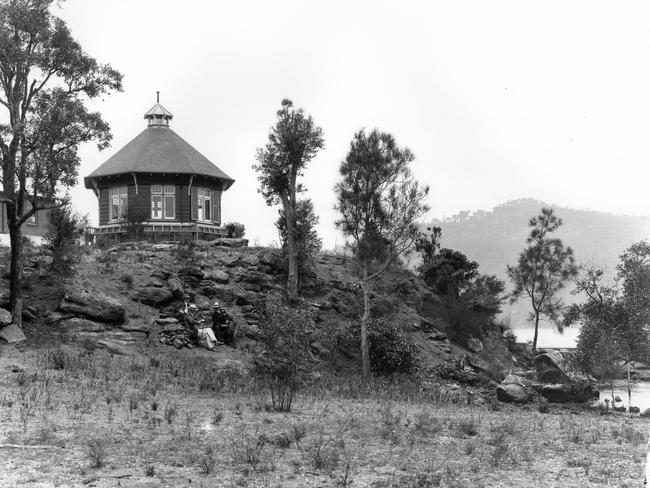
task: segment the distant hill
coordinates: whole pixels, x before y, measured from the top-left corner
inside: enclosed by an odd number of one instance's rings
[[[429,225],[442,227],[441,246],[458,250],[479,263],[481,272],[487,274],[494,274],[507,282],[506,265],[515,263],[520,252],[525,246],[525,240],[528,234],[528,220],[538,214],[543,207],[552,207],[565,224],[555,234],[562,239],[564,244],[573,247],[577,262],[597,265],[605,269],[610,278],[615,274],[619,255],[633,243],[650,237],[650,217],[624,216],[589,210],[581,210],[551,205],[532,199],[520,199],[502,204],[489,211],[465,211],[448,218],[432,221]],[[513,325],[517,327],[525,324],[528,309],[525,303],[518,303],[511,307],[507,306],[504,311],[505,317],[510,317]],[[571,285],[564,295],[567,300],[575,300],[570,294]]]

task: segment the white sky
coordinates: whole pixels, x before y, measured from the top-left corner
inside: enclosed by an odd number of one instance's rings
[[[562,205],[631,214],[650,214],[650,199],[648,195],[650,150],[650,6],[647,2],[545,1],[401,2],[359,1],[267,1],[67,0],[59,12],[83,47],[92,55],[124,73],[124,92],[108,97],[96,105],[112,126],[114,145],[100,154],[94,146],[83,147],[80,183],[72,192],[74,205],[97,219],[97,203],[93,192],[82,187],[82,179],[146,127],[143,115],[155,102],[155,90],[161,90],[161,103],[175,115],[171,127],[237,182],[223,197],[223,220],[244,222],[248,237],[264,244],[276,240],[277,209],[267,207],[258,192],[256,176],[251,168],[256,148],[264,144],[282,98],[287,97],[306,110],[324,130],[326,147],[309,165],[304,180],[321,219],[320,230],[326,248],[342,241],[334,226],[334,185],[354,131],[363,127],[387,130],[415,153],[414,174],[431,188],[431,216],[441,217],[466,209],[487,209],[512,198],[531,197]]]

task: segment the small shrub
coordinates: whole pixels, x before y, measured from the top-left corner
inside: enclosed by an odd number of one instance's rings
[[[104,442],[101,438],[94,438],[86,442],[86,452],[87,456],[91,463],[91,467],[96,468],[102,468],[105,464],[107,453],[106,448]]]
[[[226,232],[226,237],[231,238],[243,238],[245,234],[245,227],[243,224],[236,222],[230,222],[224,225],[224,229]]]
[[[368,337],[371,368],[374,373],[387,376],[394,373],[411,374],[417,372],[417,350],[416,346],[408,342],[402,332],[396,324],[382,318],[371,318],[368,323]],[[340,346],[348,350],[360,351],[360,332],[361,326],[359,322],[352,322],[348,327],[343,337],[339,338]]]
[[[540,397],[538,401],[537,408],[538,412],[543,414],[548,413],[550,408],[548,400],[544,398]]]
[[[414,417],[413,423],[411,428],[412,432],[423,437],[430,437],[435,435],[442,431],[443,427],[440,422],[440,420],[427,411],[419,411]]]
[[[234,437],[231,441],[232,454],[234,463],[244,465],[249,467],[256,473],[272,470],[274,467],[269,456],[266,455],[265,447],[268,445],[266,435],[260,435],[257,430],[251,433],[240,427],[236,432]]]
[[[202,473],[208,475],[213,473],[216,467],[217,463],[216,453],[214,447],[210,445],[205,448],[203,454],[199,459],[199,467]]]
[[[380,426],[379,431],[382,439],[390,441],[393,444],[399,444],[401,438],[402,424],[402,412],[394,412],[390,404],[386,403],[379,411]]]
[[[303,423],[296,423],[291,425],[293,435],[293,439],[296,444],[299,445],[301,441],[307,434],[307,425]]]
[[[224,417],[223,413],[219,408],[215,408],[212,415],[211,422],[215,426],[220,424]]]
[[[308,440],[304,445],[303,454],[313,470],[331,472],[338,467],[341,460],[341,451],[344,446],[343,441],[334,437],[326,435],[321,431],[315,436]]]
[[[148,477],[154,477],[155,475],[155,470],[154,466],[150,465],[145,468],[145,476]]]
[[[177,414],[177,408],[175,404],[168,403],[165,408],[164,415],[167,422],[170,426],[173,422],[173,421]]]
[[[309,346],[312,341],[314,325],[311,316],[304,310],[284,308],[278,305],[271,305],[267,310],[265,317],[265,325],[261,328],[260,339],[263,347],[255,359],[254,373],[261,383],[267,386],[270,390],[273,409],[277,411],[290,411],[295,393],[305,386],[314,365]]]
[[[468,436],[476,436],[479,432],[480,420],[473,418],[467,418],[461,420],[456,423],[456,429],[458,433]]]
[[[187,240],[179,243],[177,245],[171,252],[171,256],[181,268],[186,268],[199,265],[200,260],[196,252],[197,248],[196,242],[192,240]]]
[[[64,370],[68,362],[68,357],[66,353],[61,349],[51,349],[46,352],[45,360],[46,360],[47,367],[56,370]]]
[[[129,274],[125,274],[120,277],[120,281],[126,285],[127,287],[132,288],[134,283],[133,275]]]
[[[44,246],[52,253],[52,259],[50,267],[50,271],[56,276],[67,277],[72,276],[75,271],[75,266],[79,261],[81,253],[81,248],[79,242],[80,238],[89,226],[88,217],[80,215],[72,211],[70,205],[66,205],[62,207],[53,209],[49,212],[49,228],[47,233],[44,237]]]

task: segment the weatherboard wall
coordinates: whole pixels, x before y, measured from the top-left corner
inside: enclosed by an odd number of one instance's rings
[[[218,180],[199,176],[192,178],[192,184],[190,188],[190,175],[184,174],[180,175],[137,175],[137,194],[133,175],[123,175],[99,180],[99,225],[107,225],[112,223],[109,218],[110,196],[109,188],[116,186],[127,186],[127,207],[137,215],[143,216],[144,220],[151,221],[151,185],[175,185],[175,219],[155,219],[161,223],[168,222],[190,222],[196,220],[196,215],[192,216],[192,206],[196,204],[196,188],[201,187],[210,189],[212,193],[212,206],[211,213],[213,217],[212,221],[217,225],[221,225],[221,200],[223,183]]]

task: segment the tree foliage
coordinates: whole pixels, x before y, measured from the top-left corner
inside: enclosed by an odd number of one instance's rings
[[[433,234],[420,237],[416,243],[416,248],[423,260],[417,270],[426,284],[445,300],[447,319],[454,328],[450,331],[453,338],[459,341],[472,337],[478,337],[483,333],[486,326],[492,324],[495,316],[500,312],[504,299],[505,283],[493,275],[483,275],[479,273],[479,265],[474,261],[469,260],[464,253],[454,250],[440,247],[441,230],[434,227]]]
[[[80,241],[89,225],[87,216],[83,216],[73,211],[69,205],[65,205],[51,210],[49,214],[49,228],[47,233],[44,237],[44,246],[51,252],[52,258],[50,270],[55,276],[62,277],[68,277],[73,275],[75,270],[75,266],[79,261],[81,248]]]
[[[363,130],[356,133],[351,143],[350,149],[339,169],[341,180],[335,187],[337,198],[336,208],[341,216],[335,224],[349,240],[347,244],[352,250],[354,259],[361,269],[361,284],[364,300],[364,311],[361,321],[361,344],[362,366],[364,377],[370,375],[370,362],[367,329],[370,316],[370,287],[372,280],[384,272],[387,267],[412,248],[420,234],[417,222],[429,209],[424,202],[429,190],[428,186],[421,186],[414,178],[408,165],[415,159],[409,149],[399,147],[392,135],[375,130],[367,133]]]
[[[322,248],[322,240],[318,235],[316,229],[319,219],[314,210],[313,203],[310,198],[297,201],[295,234],[296,240],[296,256],[298,267],[298,283],[299,289],[302,287],[305,277],[315,272],[315,257]],[[279,212],[279,217],[275,224],[278,230],[284,255],[288,260],[287,233],[288,235],[287,227],[286,214],[282,208]]]
[[[565,247],[560,239],[550,237],[562,224],[562,220],[555,215],[552,209],[543,208],[540,215],[534,217],[529,221],[530,233],[526,241],[528,245],[520,254],[516,265],[507,267],[508,274],[514,285],[512,296],[513,301],[526,296],[530,301],[532,311],[530,317],[534,324],[535,329],[533,343],[533,354],[536,350],[540,316],[546,316],[561,329],[561,312],[564,306],[562,301],[557,295],[570,279],[574,278],[578,271],[571,247]]]
[[[303,109],[295,109],[291,101],[285,98],[281,104],[281,108],[277,113],[277,123],[270,129],[267,145],[257,150],[257,164],[252,167],[257,171],[260,184],[259,192],[263,195],[268,205],[281,204],[286,216],[287,228],[288,269],[287,290],[290,299],[295,298],[298,291],[298,264],[296,256],[296,219],[297,195],[305,189],[297,180],[302,176],[306,166],[324,146],[322,129],[315,124],[311,116],[306,116]]]
[[[85,102],[122,88],[122,75],[108,65],[102,65],[84,52],[80,44],[73,39],[65,22],[50,13],[53,0],[0,0],[0,103],[7,111],[7,124],[0,124],[0,152],[2,156],[2,171],[0,176],[3,192],[0,202],[5,203],[11,243],[10,297],[13,314],[19,326],[22,306],[21,284],[22,276],[22,226],[36,211],[58,206],[59,187],[70,187],[76,183],[79,163],[78,148],[85,142],[95,141],[100,149],[107,147],[111,138],[109,127],[99,113],[88,111]]]
[[[479,276],[478,269],[479,265],[474,261],[470,261],[465,254],[451,249],[443,248],[431,256],[423,253],[423,263],[418,269],[425,283],[433,289],[438,294],[447,298],[449,304],[453,304],[459,300],[461,295],[470,284]]]
[[[418,367],[417,352],[417,347],[409,342],[396,323],[384,317],[371,317],[368,323],[368,331],[369,351],[372,373],[387,376],[395,373],[404,374],[411,374],[416,372]],[[360,322],[355,322],[350,325],[341,339],[342,345],[345,349],[360,347]]]
[[[238,222],[230,222],[225,224],[224,228],[226,232],[228,238],[243,238],[245,234],[245,225]]]
[[[583,303],[570,305],[565,314],[564,320],[566,324],[580,323],[581,327],[576,350],[576,363],[582,370],[599,378],[612,381],[621,371],[621,365],[629,365],[633,361],[647,361],[650,356],[650,338],[648,330],[648,314],[650,306],[646,297],[650,294],[650,281],[646,280],[650,273],[650,263],[647,242],[643,241],[632,246],[622,254],[615,284],[603,284],[604,271],[594,268],[587,269],[583,277],[577,282],[574,294],[582,293],[587,298]],[[629,368],[628,371],[628,392],[631,396],[629,386]]]

